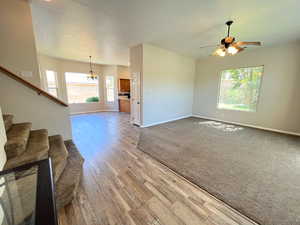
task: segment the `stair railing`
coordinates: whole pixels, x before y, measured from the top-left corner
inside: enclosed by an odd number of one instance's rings
[[[13,79],[24,85],[33,90],[37,92],[38,95],[42,95],[58,104],[62,105],[63,106],[68,107],[68,104],[59,99],[54,96],[51,95],[45,91],[38,87],[25,80],[7,69],[1,66],[0,67],[0,71],[4,74]]]

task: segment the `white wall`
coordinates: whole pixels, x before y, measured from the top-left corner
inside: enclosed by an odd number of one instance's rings
[[[22,78],[26,80],[39,87],[40,85],[39,69],[38,66],[35,42],[34,38],[32,20],[30,8],[28,1],[24,0],[10,0],[8,1],[1,1],[0,14],[0,28],[1,32],[0,39],[0,64],[6,68],[19,75],[23,72],[31,72],[33,76],[22,76]]]
[[[0,13],[0,28],[1,32],[0,39],[0,64],[16,73],[20,71],[32,71],[32,77],[22,77],[36,86],[40,86],[40,76],[34,37],[33,32],[30,7],[28,1],[24,0],[10,0],[1,2]],[[9,78],[4,74],[0,73],[0,103],[3,113],[9,113],[15,115],[14,122],[33,122],[33,129],[45,128],[49,130],[49,134],[62,134],[66,140],[72,137],[70,123],[68,115],[68,108],[61,106],[42,96],[37,95],[37,93],[21,84]]]
[[[300,93],[299,89],[300,79],[300,43],[296,42],[281,45],[273,47],[258,48],[254,50],[247,50],[235,56],[221,58],[217,57],[210,57],[206,59],[197,61],[196,76],[195,81],[194,103],[193,110],[194,114],[223,120],[259,126],[286,131],[300,133]],[[220,78],[220,73],[222,70],[236,68],[254,66],[260,65],[264,65],[264,71],[261,89],[258,103],[257,112],[248,112],[225,110],[217,109],[218,89]]]
[[[32,122],[33,126],[32,129],[41,129],[43,128],[48,129],[49,135],[60,134],[66,139],[72,138],[70,121],[69,118],[69,108],[60,105],[41,95],[39,95],[34,91],[23,85],[7,77],[0,72],[0,105],[2,108],[3,113],[10,114],[14,114],[14,123],[27,122]]]
[[[142,96],[143,100],[142,109],[142,125],[147,126],[165,121],[187,116],[192,115],[193,95],[195,68],[195,59],[181,55],[161,48],[146,44],[144,44],[142,54],[143,63],[142,74]]]
[[[124,66],[105,65],[93,64],[93,69],[96,73],[100,75],[98,80],[99,82],[99,90],[100,102],[96,103],[86,103],[70,104],[70,113],[73,114],[90,112],[105,111],[118,111],[118,78],[130,78],[130,74],[128,70],[128,67]],[[58,92],[59,98],[68,103],[66,86],[65,79],[65,72],[88,73],[90,69],[89,63],[67,60],[55,58],[40,54],[39,57],[39,62],[43,80],[44,88],[46,91],[45,72],[47,70],[52,70],[57,72],[58,78],[59,94]],[[115,99],[114,103],[110,103],[106,101],[105,76],[109,76],[111,75],[115,77]]]
[[[121,79],[131,79],[131,75],[129,71],[129,67],[125,66],[117,66],[117,70],[118,78]]]

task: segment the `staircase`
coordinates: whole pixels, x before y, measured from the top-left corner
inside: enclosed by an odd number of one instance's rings
[[[21,123],[13,124],[13,115],[3,115],[3,119],[7,136],[7,142],[5,146],[5,151],[7,156],[7,160],[4,169],[8,169],[32,162],[44,159],[50,157],[52,162],[53,178],[55,185],[55,189],[56,205],[58,210],[72,201],[76,194],[78,185],[79,185],[82,173],[83,164],[84,160],[77,149],[72,140],[64,141],[60,135],[48,136],[48,131],[45,129],[35,130],[31,130],[33,124],[29,123]]]

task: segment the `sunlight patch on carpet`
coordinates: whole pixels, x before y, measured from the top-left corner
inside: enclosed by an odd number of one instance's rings
[[[235,132],[243,130],[244,128],[234,125],[230,124],[226,124],[221,122],[211,121],[205,121],[203,122],[198,122],[198,124],[208,126],[206,127],[210,127],[227,132]]]

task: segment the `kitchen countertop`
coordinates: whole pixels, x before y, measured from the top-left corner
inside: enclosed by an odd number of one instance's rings
[[[126,96],[118,96],[119,101],[120,100],[124,100],[129,101],[131,100]]]

